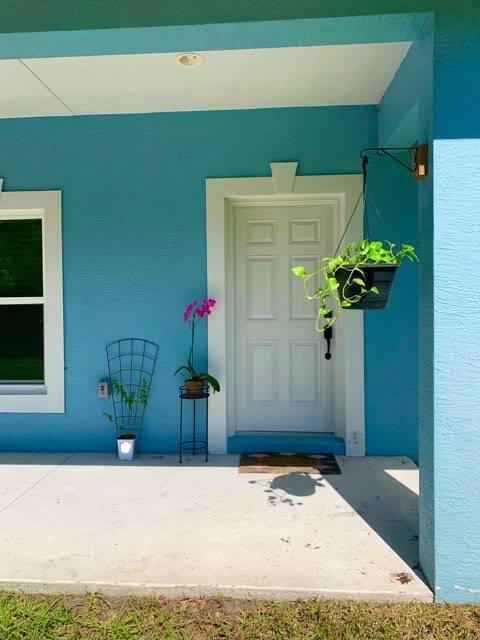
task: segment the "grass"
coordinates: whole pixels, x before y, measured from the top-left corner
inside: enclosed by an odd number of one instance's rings
[[[162,599],[107,599],[99,595],[91,595],[80,597],[38,597],[14,594],[0,594],[0,640],[218,640],[467,640],[480,638],[480,607],[424,604],[383,605],[346,601],[324,600],[289,603],[251,602],[217,599],[189,599],[173,601]]]

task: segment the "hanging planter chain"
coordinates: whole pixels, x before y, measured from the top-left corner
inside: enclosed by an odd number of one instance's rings
[[[427,145],[415,145],[411,147],[387,147],[365,148],[361,151],[360,156],[362,160],[362,190],[350,216],[335,251],[335,255],[337,255],[352,220],[358,208],[360,201],[363,200],[363,206],[365,219],[366,237],[370,236],[369,213],[367,203],[367,167],[369,159],[367,152],[375,152],[379,155],[385,155],[407,170],[417,180],[424,179],[427,175],[427,163],[428,149]],[[397,157],[391,152],[406,152],[408,151],[413,152],[413,167],[408,165]],[[390,232],[382,217],[374,199],[372,194],[370,198],[376,214],[386,234],[386,238],[390,236]]]
[[[342,309],[382,309],[387,306],[391,286],[396,272],[403,259],[407,258],[411,261],[418,260],[413,246],[403,243],[398,251],[392,251],[395,245],[388,240],[382,241],[370,241],[369,212],[367,205],[367,171],[368,159],[367,150],[386,155],[411,172],[415,178],[426,176],[426,144],[418,147],[387,149],[383,148],[365,149],[361,151],[362,165],[362,188],[339,241],[333,257],[324,259],[327,265],[310,274],[303,266],[292,268],[293,273],[303,281],[306,295],[309,300],[317,299],[319,303],[316,328],[323,333],[329,344],[332,335],[331,328]],[[340,247],[362,200],[367,236],[359,242],[352,242],[347,245],[343,253],[339,254]],[[410,167],[394,156],[388,151],[401,151],[414,151],[414,168]],[[323,285],[315,289],[310,295],[306,284],[320,273],[324,275]],[[370,197],[376,214],[388,238],[390,233],[373,198]],[[330,359],[329,346],[325,358]]]

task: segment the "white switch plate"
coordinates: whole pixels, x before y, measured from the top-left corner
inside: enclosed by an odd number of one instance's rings
[[[100,381],[98,384],[97,391],[98,397],[103,399],[107,399],[109,396],[109,386],[108,381]]]

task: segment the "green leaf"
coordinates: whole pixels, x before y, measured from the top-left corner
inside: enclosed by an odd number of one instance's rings
[[[220,385],[217,379],[212,376],[206,372],[202,372],[198,374],[200,380],[201,379],[207,380],[207,381],[212,388],[214,392],[220,392]]]
[[[298,277],[302,279],[304,279],[307,275],[307,271],[305,267],[301,266],[297,266],[297,267],[292,268],[292,272]]]
[[[328,259],[328,261],[327,268],[329,272],[333,272],[338,265],[338,260],[336,259]]]
[[[185,365],[180,367],[174,372],[173,377],[174,377],[179,373],[184,370],[188,373],[192,373],[191,368]]]
[[[347,300],[342,300],[341,303],[341,307],[346,308],[350,307],[351,305],[351,303]]]
[[[376,286],[372,286],[370,290],[370,292],[377,294],[379,294],[379,291],[377,287]]]
[[[328,287],[330,290],[334,290],[338,289],[339,285],[339,284],[336,278],[334,277],[329,277],[327,280]]]
[[[365,286],[365,282],[360,278],[353,278],[352,282],[357,284],[361,286]]]

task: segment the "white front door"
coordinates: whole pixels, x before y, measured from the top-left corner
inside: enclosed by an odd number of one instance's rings
[[[334,360],[325,360],[326,340],[315,329],[316,310],[314,303],[305,299],[303,283],[290,272],[292,267],[303,265],[310,271],[318,268],[321,259],[333,253],[335,203],[327,199],[322,204],[264,203],[256,205],[241,203],[233,207],[234,257],[233,281],[234,291],[234,413],[235,431],[334,432]]]

